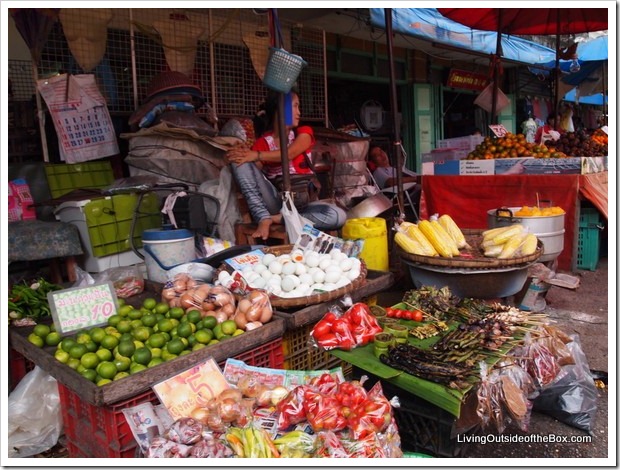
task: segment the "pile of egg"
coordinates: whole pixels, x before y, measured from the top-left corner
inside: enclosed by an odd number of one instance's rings
[[[250,287],[257,289],[263,289],[278,297],[289,298],[294,298],[306,296],[319,292],[327,292],[341,288],[349,284],[360,276],[361,268],[361,260],[348,256],[336,248],[323,255],[313,251],[308,251],[304,253],[300,251],[290,254],[284,254],[277,256],[271,253],[266,253],[258,263],[246,267],[241,270],[241,274]],[[231,274],[225,271],[220,271],[218,278],[219,283],[225,285],[232,280]]]

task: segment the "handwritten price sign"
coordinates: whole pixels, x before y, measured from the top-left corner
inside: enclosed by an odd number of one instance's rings
[[[504,125],[500,124],[495,124],[497,125],[489,125],[490,130],[493,132],[496,137],[501,138],[499,137],[504,137],[508,132]]]
[[[71,288],[48,293],[48,300],[56,328],[60,333],[64,333],[106,323],[108,318],[116,313],[117,298],[114,287],[112,282],[82,287]]]

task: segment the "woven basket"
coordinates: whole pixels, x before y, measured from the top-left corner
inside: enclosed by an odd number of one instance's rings
[[[461,230],[465,236],[468,243],[472,248],[469,250],[461,250],[462,254],[473,256],[448,258],[436,256],[434,257],[418,255],[407,253],[396,245],[396,249],[399,256],[404,259],[413,262],[433,266],[438,266],[452,268],[486,269],[493,268],[505,268],[528,264],[534,262],[541,257],[544,252],[544,248],[543,244],[539,239],[536,251],[531,255],[505,259],[490,258],[483,255],[480,248],[482,237],[482,230]]]
[[[283,93],[287,93],[291,90],[303,68],[307,66],[307,62],[300,56],[290,53],[283,49],[271,47],[269,56],[263,79],[264,85],[272,90]]]
[[[338,289],[327,292],[315,294],[307,296],[295,298],[284,298],[273,295],[270,296],[271,305],[275,308],[286,309],[302,306],[313,305],[331,301],[339,298],[361,287],[366,282],[367,268],[363,260],[361,260],[360,275],[349,284]],[[263,252],[273,254],[277,256],[290,253],[294,245],[281,245],[263,248]],[[224,263],[219,267],[218,274],[222,269],[231,272],[231,267]]]

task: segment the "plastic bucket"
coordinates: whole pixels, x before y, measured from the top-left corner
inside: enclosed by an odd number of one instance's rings
[[[168,280],[168,271],[178,265],[192,261],[195,257],[194,238],[193,233],[186,229],[146,229],[142,234],[142,240],[145,253],[145,261],[148,279],[155,282],[164,283]]]
[[[387,236],[387,227],[386,220],[381,218],[355,218],[347,220],[342,229],[343,238],[348,239],[364,239],[364,245],[359,257],[365,261],[368,270],[389,271],[388,241]]]

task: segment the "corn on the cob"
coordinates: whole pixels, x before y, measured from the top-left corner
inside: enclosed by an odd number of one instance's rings
[[[500,246],[500,247],[504,244],[499,244],[494,243],[493,238],[486,240],[483,239],[482,243],[481,241],[481,246],[483,249],[492,248],[490,247]]]
[[[518,249],[518,253],[522,256],[528,256],[533,254],[536,252],[538,239],[535,234],[529,233],[522,242]]]
[[[438,252],[431,243],[421,231],[417,225],[413,224],[408,227],[406,233],[409,237],[418,242],[423,251],[423,254],[427,256],[438,256]]]
[[[465,237],[461,230],[451,217],[449,214],[444,214],[439,217],[438,221],[445,230],[452,238],[456,244],[459,249],[467,248],[471,248],[466,241]]]
[[[453,253],[451,247],[435,229],[431,222],[427,220],[422,220],[418,222],[418,227],[424,235],[433,246],[440,256],[444,257],[453,258]]]
[[[503,246],[504,245],[493,245],[489,247],[484,249],[484,256],[487,257],[497,258],[500,254],[502,252]]]
[[[504,244],[509,240],[515,235],[524,233],[524,227],[519,224],[514,224],[510,229],[506,231],[501,233],[493,238],[494,243],[498,245]]]
[[[487,230],[482,232],[483,239],[491,239],[497,236],[513,227],[514,227],[514,225],[511,225],[507,226],[499,227]]]
[[[415,225],[411,222],[404,221],[400,223],[398,227],[400,231],[406,232],[409,227],[413,225]]]
[[[501,252],[498,257],[498,259],[506,259],[514,257],[519,247],[527,235],[527,232],[519,232],[508,239],[504,244]]]
[[[424,255],[424,253],[417,241],[409,237],[405,234],[399,231],[397,231],[394,236],[394,240],[400,248],[401,248],[407,253],[419,255]]]
[[[431,220],[431,224],[435,230],[445,241],[448,245],[451,251],[453,256],[457,256],[460,254],[459,249],[455,241],[450,235],[441,225],[437,220]]]

